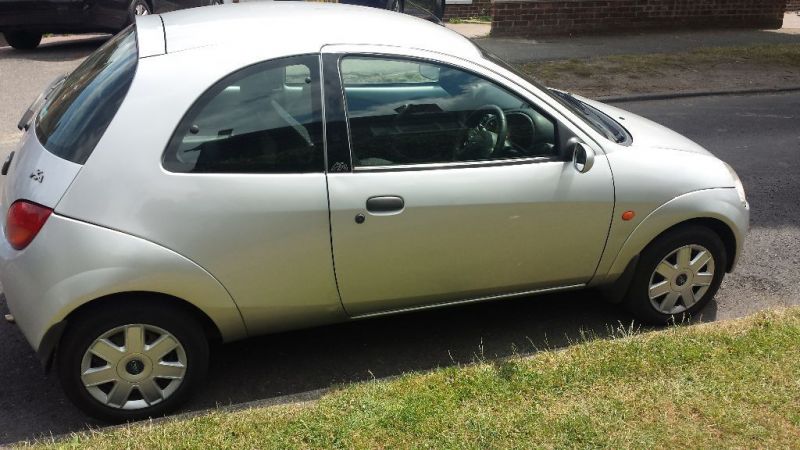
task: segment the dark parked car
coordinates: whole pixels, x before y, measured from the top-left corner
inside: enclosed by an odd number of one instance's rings
[[[435,22],[440,22],[444,19],[445,3],[446,0],[331,0],[325,1],[327,2],[357,5],[391,10],[415,16]],[[266,1],[264,0],[224,0],[224,3],[242,3],[258,1]],[[296,0],[284,0],[287,1],[298,1]],[[308,1],[316,1],[314,0],[305,0]]]
[[[438,22],[442,20],[444,16],[445,0],[339,0],[339,3],[343,3],[388,9],[412,15],[433,21]]]
[[[32,49],[37,47],[44,33],[76,33],[99,32],[116,33],[132,22],[134,16],[165,12],[178,9],[223,3],[223,0],[0,0],[0,31],[4,34],[8,44],[17,49]]]

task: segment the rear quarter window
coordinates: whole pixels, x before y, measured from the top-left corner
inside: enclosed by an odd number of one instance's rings
[[[55,89],[38,114],[36,124],[36,134],[42,145],[50,152],[62,158],[78,164],[84,164],[109,125],[126,95],[134,76],[138,59],[138,53],[135,29],[132,25],[110,40],[92,54]]]

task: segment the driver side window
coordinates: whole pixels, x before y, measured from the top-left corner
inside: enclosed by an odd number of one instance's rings
[[[516,159],[557,155],[555,122],[524,100],[491,82],[470,73],[451,67],[406,59],[358,56],[342,58],[341,68],[351,139],[354,166],[359,167]]]

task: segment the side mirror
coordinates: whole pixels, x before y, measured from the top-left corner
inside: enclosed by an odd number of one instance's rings
[[[576,170],[581,173],[586,173],[591,169],[594,163],[595,155],[594,150],[587,145],[577,140],[571,143],[572,161]]]

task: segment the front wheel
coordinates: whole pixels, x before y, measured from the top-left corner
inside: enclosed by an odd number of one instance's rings
[[[40,44],[43,34],[38,32],[16,31],[14,32],[5,32],[4,35],[6,40],[11,47],[21,50],[28,50],[35,49]]]
[[[713,231],[705,227],[697,226],[687,226],[679,228],[657,238],[642,253],[633,280],[625,300],[625,305],[641,321],[653,324],[665,324],[679,322],[690,317],[703,309],[715,295],[721,284],[727,265],[727,257],[724,245],[719,236]]]
[[[72,402],[89,415],[102,420],[116,423],[161,416],[171,411],[184,402],[206,374],[208,363],[208,344],[202,327],[180,308],[157,305],[126,303],[112,308],[96,309],[69,321],[56,358],[58,375],[65,392]]]

